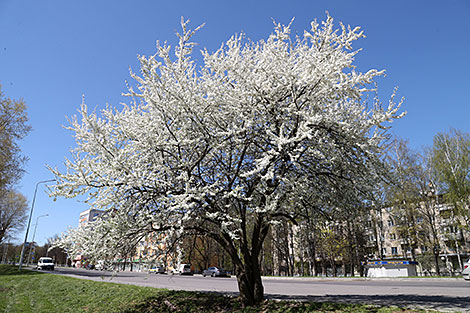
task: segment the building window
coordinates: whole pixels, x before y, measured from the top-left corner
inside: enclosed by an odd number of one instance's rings
[[[392,240],[396,240],[396,235],[397,234],[393,233],[390,235],[390,239]]]
[[[398,253],[397,247],[393,247],[391,248],[392,254],[393,255],[397,255]]]
[[[389,219],[388,222],[388,226],[391,226],[389,227],[394,226],[394,221],[391,219]]]

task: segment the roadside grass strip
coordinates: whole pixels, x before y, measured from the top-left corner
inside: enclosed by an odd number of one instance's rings
[[[403,312],[407,313],[426,312],[422,310],[411,310],[394,307],[381,307],[369,305],[334,303],[279,301],[268,300],[255,307],[242,308],[236,298],[214,293],[207,293],[183,291],[178,291],[104,282],[98,282],[26,270],[18,271],[17,266],[7,265],[0,265],[0,312],[17,313],[92,312],[140,313],[173,312],[287,312],[373,312],[382,313]]]

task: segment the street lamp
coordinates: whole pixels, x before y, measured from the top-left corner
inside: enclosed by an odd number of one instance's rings
[[[50,215],[47,214],[39,216],[38,215],[34,230],[32,240],[30,246],[30,248],[28,258],[27,264],[28,266],[30,261],[32,250],[32,249],[34,241],[37,228],[38,224],[38,222],[39,218],[48,216]]]
[[[25,237],[23,245],[21,252],[19,268],[20,271],[22,269],[22,265],[24,254],[25,247],[27,240],[28,235],[31,221],[32,216],[35,202],[38,185],[43,183],[52,182],[56,180],[54,179],[49,180],[39,181],[36,185],[32,203],[29,218],[28,225],[26,230]]]

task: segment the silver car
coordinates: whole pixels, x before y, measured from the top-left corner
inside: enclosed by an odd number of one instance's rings
[[[470,259],[468,259],[464,264],[464,268],[462,272],[463,278],[466,280],[470,280]]]
[[[214,267],[209,267],[208,269],[203,271],[203,277],[209,276],[214,277],[230,277],[226,271],[222,268]]]

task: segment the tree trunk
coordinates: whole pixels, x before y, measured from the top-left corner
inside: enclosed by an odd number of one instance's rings
[[[330,259],[330,263],[332,267],[332,276],[335,277],[337,276],[336,265],[335,260],[333,255]]]
[[[219,236],[215,235],[212,237],[220,243],[229,255],[235,268],[235,274],[237,278],[240,296],[239,296],[243,306],[250,306],[258,304],[264,300],[264,289],[261,278],[260,255],[263,243],[269,230],[269,225],[264,223],[260,217],[255,223],[251,238],[251,244],[246,240],[240,240],[239,247],[235,246],[232,239],[228,234],[224,233]]]
[[[236,272],[237,279],[240,295],[240,299],[244,306],[249,306],[257,304],[264,300],[264,289],[261,278],[261,274],[258,266],[254,266],[254,268],[250,268],[250,267],[246,265],[242,267],[238,266]]]
[[[5,235],[5,231],[4,229],[6,228],[2,228],[0,231],[0,243],[3,243],[3,240]]]
[[[434,252],[434,257],[435,261],[436,271],[437,276],[438,276],[442,275],[440,274],[439,259],[439,252]]]

